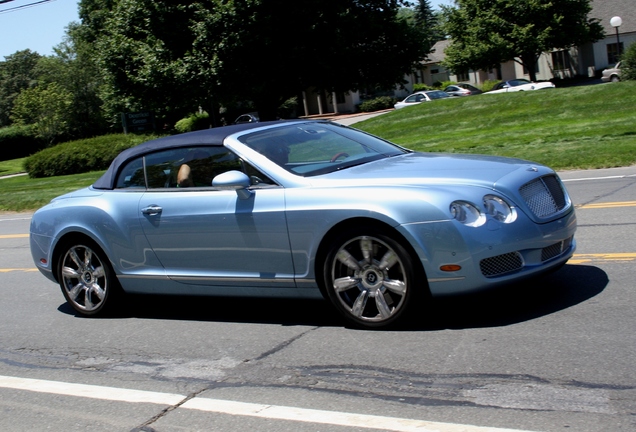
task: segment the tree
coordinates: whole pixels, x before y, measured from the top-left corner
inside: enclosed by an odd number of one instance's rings
[[[82,25],[99,24],[100,28],[86,33],[96,38],[101,65],[107,73],[110,92],[107,96],[111,109],[152,109],[167,120],[173,120],[201,106],[206,108],[214,104],[231,105],[239,101],[252,101],[263,119],[276,118],[276,108],[284,101],[308,88],[331,93],[368,88],[390,88],[399,83],[427,53],[419,31],[397,16],[401,0],[247,0],[232,3],[222,0],[160,2],[148,0],[122,0],[111,2],[104,0],[82,0],[80,7],[91,19]],[[111,8],[108,19],[101,20],[94,17],[105,17],[100,8]],[[82,8],[84,2],[92,8]]]
[[[50,145],[54,142],[56,138],[67,132],[68,128],[67,115],[69,106],[72,104],[72,94],[64,89],[57,83],[51,83],[45,86],[38,86],[24,90],[17,96],[12,112],[11,117],[15,124],[20,125],[32,125],[35,132],[36,137],[42,139]]]
[[[24,90],[33,87],[37,84],[37,78],[35,70],[37,64],[41,56],[38,54],[27,49],[5,57],[5,61],[0,63],[0,127],[11,124],[10,114],[13,108],[16,97]]]
[[[195,53],[199,55],[196,70],[208,70],[222,100],[233,98],[253,101],[262,118],[275,118],[275,108],[283,101],[309,88],[330,93],[371,88],[388,89],[402,82],[404,78],[428,52],[419,31],[404,20],[396,17],[401,2],[381,0],[312,0],[300,2],[292,0],[253,0],[235,3],[231,10],[208,6],[211,2],[201,2],[197,14],[201,25],[196,27]],[[204,64],[209,59],[211,67],[205,68]],[[281,25],[282,16],[288,17]]]
[[[541,53],[557,49],[565,49],[590,42],[594,42],[604,37],[604,32],[599,20],[587,17],[592,9],[589,0],[455,0],[456,7],[443,6],[444,21],[443,28],[453,41],[445,51],[446,57],[444,65],[452,71],[465,71],[469,69],[489,69],[507,61],[513,60],[523,65],[529,72],[531,81],[536,81],[536,64]]]
[[[626,80],[636,80],[636,43],[632,43],[626,50],[623,54],[621,58],[621,79]]]
[[[53,56],[42,57],[37,64],[36,71],[40,85],[47,85],[51,83],[56,83],[73,96],[73,103],[69,106],[66,117],[70,134],[75,137],[84,137],[95,136],[107,130],[107,125],[103,118],[102,105],[100,94],[102,84],[101,73],[96,63],[94,46],[79,36],[79,26],[76,22],[67,27],[66,35],[62,43],[55,47]]]
[[[429,51],[430,51],[435,43],[445,38],[439,27],[439,22],[438,13],[434,12],[428,0],[418,0],[418,1],[414,9],[414,20],[419,29],[423,32],[424,36],[423,38]]]

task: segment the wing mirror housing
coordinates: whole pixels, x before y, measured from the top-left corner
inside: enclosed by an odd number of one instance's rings
[[[235,190],[240,199],[248,199],[253,193],[248,189],[251,184],[248,176],[243,172],[235,170],[231,170],[224,173],[220,174],[213,178],[212,186],[221,190]]]

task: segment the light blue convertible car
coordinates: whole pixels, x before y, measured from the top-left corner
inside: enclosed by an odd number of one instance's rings
[[[81,315],[101,315],[122,302],[124,293],[147,293],[189,295],[303,297],[324,296],[353,325],[366,328],[388,327],[421,310],[431,295],[462,293],[512,282],[562,267],[575,251],[576,216],[568,194],[556,173],[543,165],[521,160],[488,156],[416,153],[365,133],[329,122],[299,120],[242,124],[156,139],[122,152],[94,185],[57,198],[34,214],[29,232],[32,255],[41,273],[59,284],[68,303]]]

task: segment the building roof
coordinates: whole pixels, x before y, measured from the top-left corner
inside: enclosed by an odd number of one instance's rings
[[[450,45],[451,41],[450,39],[446,39],[441,41],[436,42],[432,48],[432,52],[428,54],[425,60],[420,63],[424,65],[439,64],[445,57],[444,53],[446,48]]]
[[[591,4],[593,8],[589,16],[599,19],[601,24],[604,28],[606,35],[609,36],[616,34],[616,29],[610,25],[610,19],[615,16],[619,16],[622,20],[622,24],[619,29],[619,34],[636,32],[636,8],[633,0],[592,0]]]

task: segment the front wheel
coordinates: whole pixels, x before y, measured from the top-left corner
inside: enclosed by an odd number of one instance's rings
[[[414,271],[411,256],[401,244],[372,228],[365,229],[361,228],[356,234],[341,235],[332,242],[324,264],[324,286],[327,296],[339,312],[350,322],[359,327],[368,328],[383,328],[394,324],[405,315],[416,297]]]
[[[115,300],[119,287],[118,282],[107,258],[97,245],[87,239],[84,239],[65,243],[57,267],[59,284],[66,300],[76,311],[85,316],[95,316],[103,313],[106,309],[110,309]]]

